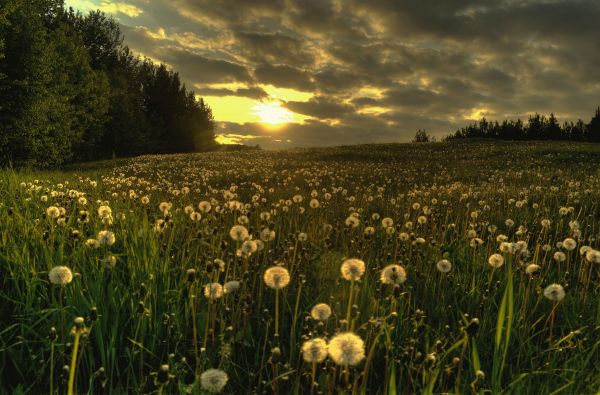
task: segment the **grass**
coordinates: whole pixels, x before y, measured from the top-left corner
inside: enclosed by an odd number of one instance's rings
[[[71,167],[52,172],[0,170],[0,393],[67,393],[72,383],[74,393],[206,393],[225,381],[210,368],[227,374],[222,393],[358,393],[362,394],[455,393],[597,393],[600,389],[600,265],[595,257],[599,246],[600,147],[589,143],[474,142],[372,145],[273,152],[259,151],[140,157]],[[358,357],[358,363],[346,364],[331,356],[313,363],[300,347],[313,337],[328,341],[348,329],[365,342],[348,344],[344,357]],[[365,262],[365,271],[355,281],[344,280],[339,267],[351,257]],[[287,269],[289,285],[265,284],[264,272],[273,265]],[[66,285],[52,284],[48,273],[56,266],[67,266],[74,276]],[[318,302],[330,305],[333,314],[325,321],[314,320],[310,311]],[[407,274],[405,282],[381,275],[387,265],[400,264]],[[560,284],[566,293],[563,300],[551,300],[543,294],[549,284]],[[243,225],[249,237],[231,238],[232,226]],[[501,254],[505,264],[493,269],[487,261],[495,253]],[[445,258],[453,264],[448,274],[438,270],[435,264]],[[74,323],[75,317],[84,317],[83,327]]]

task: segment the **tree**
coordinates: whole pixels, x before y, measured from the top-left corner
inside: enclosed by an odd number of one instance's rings
[[[415,134],[414,138],[413,138],[412,142],[415,143],[431,142],[434,139],[424,130],[419,129]]]
[[[586,131],[586,140],[593,142],[600,142],[600,105],[596,110],[595,114],[590,121],[587,126]]]

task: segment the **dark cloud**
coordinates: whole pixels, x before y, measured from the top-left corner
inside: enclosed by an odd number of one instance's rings
[[[303,124],[291,124],[276,133],[257,124],[223,124],[228,133],[254,136],[252,142],[260,140],[264,146],[334,144],[381,141],[408,141],[419,127],[438,135],[447,134],[482,114],[500,117],[555,112],[561,120],[588,119],[600,100],[600,11],[600,2],[595,0],[422,0],[418,2],[389,0],[158,0],[131,0],[132,4],[143,8],[145,12],[136,18],[118,16],[124,24],[125,41],[134,49],[156,60],[166,62],[180,72],[185,81],[199,89],[198,94],[209,96],[241,96],[257,100],[269,98],[261,83],[313,93],[313,99],[300,101],[282,97],[283,107],[311,118]],[[210,86],[216,83],[236,83],[235,87]],[[369,107],[377,107],[386,111],[369,112]]]
[[[325,97],[315,97],[306,102],[294,101],[289,101],[285,103],[285,107],[295,112],[317,118],[322,119],[335,119],[340,118],[350,113],[355,109],[352,106],[341,104],[337,101],[334,101]]]
[[[233,89],[204,87],[196,90],[196,94],[207,96],[235,96],[246,97],[254,99],[263,99],[269,96],[263,89],[258,87],[244,88]]]
[[[272,33],[264,34],[253,32],[236,32],[235,35],[240,54],[252,62],[261,63],[277,63],[284,59],[287,65],[292,65],[305,66],[314,64],[314,55],[302,40],[279,33]]]
[[[296,89],[302,91],[310,91],[314,89],[314,86],[309,73],[297,68],[283,64],[276,65],[268,64],[261,64],[255,68],[255,75],[258,81],[265,84],[270,84],[281,87]]]

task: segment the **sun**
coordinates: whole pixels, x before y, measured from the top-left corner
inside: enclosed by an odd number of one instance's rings
[[[274,102],[259,103],[253,107],[252,106],[253,113],[259,117],[261,122],[265,124],[275,126],[291,122],[293,121],[294,117],[292,112],[286,109],[281,107],[281,103],[278,101],[272,101]]]

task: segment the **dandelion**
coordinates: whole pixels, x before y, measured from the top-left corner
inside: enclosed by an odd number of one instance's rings
[[[212,283],[210,284],[206,284],[204,287],[204,295],[207,299],[212,300],[218,299],[222,297],[223,295],[223,287],[218,283]]]
[[[566,259],[566,255],[565,253],[561,251],[558,251],[554,253],[553,258],[556,262],[560,263],[565,261]]]
[[[290,278],[288,271],[284,267],[274,266],[265,271],[263,279],[266,285],[271,288],[275,290],[275,334],[277,337],[279,333],[278,328],[279,330],[279,290],[285,287],[289,284]]]
[[[115,256],[111,255],[108,256],[102,259],[103,266],[107,268],[107,269],[111,269],[114,268],[117,262],[117,258]]]
[[[600,251],[593,249],[591,249],[585,253],[585,258],[588,262],[593,263],[600,263]]]
[[[565,292],[563,287],[561,285],[557,284],[551,284],[544,289],[543,293],[546,298],[550,300],[555,302],[559,302],[563,300],[565,296]]]
[[[235,241],[242,241],[246,240],[249,236],[248,230],[247,230],[245,226],[241,225],[234,225],[231,229],[229,233],[230,237]]]
[[[319,303],[314,306],[311,310],[311,316],[314,320],[323,322],[324,321],[325,321],[330,317],[332,312],[331,308],[328,304],[324,303]]]
[[[278,266],[273,266],[265,271],[263,279],[266,285],[271,288],[276,290],[281,289],[285,287],[289,284],[290,278],[288,270],[282,267]]]
[[[54,206],[51,206],[46,209],[46,213],[48,216],[49,217],[53,219],[57,219],[60,215],[60,211],[58,207]]]
[[[98,214],[101,218],[105,218],[111,216],[112,214],[112,210],[109,206],[105,205],[101,205],[98,209]]]
[[[100,246],[101,245],[105,245],[110,246],[114,244],[115,244],[116,240],[115,236],[113,232],[107,230],[103,230],[98,233],[97,240]]]
[[[526,268],[525,270],[526,274],[530,275],[530,276],[536,273],[540,270],[541,267],[539,265],[535,264],[529,264]]]
[[[233,293],[239,289],[240,287],[240,282],[236,280],[226,282],[223,286],[223,292],[225,295]]]
[[[575,249],[577,246],[577,245],[576,241],[572,238],[567,238],[563,240],[563,248],[567,250],[567,251],[571,251]]]
[[[222,391],[226,385],[229,379],[227,373],[222,370],[218,369],[209,369],[200,374],[200,384],[202,389],[211,393],[218,393]]]
[[[323,339],[319,338],[315,338],[304,342],[301,348],[304,361],[311,363],[319,363],[323,361],[327,357],[328,353],[328,349],[327,342]]]
[[[341,265],[341,273],[343,278],[349,281],[355,281],[361,278],[365,271],[365,264],[363,260],[357,259],[348,259]]]
[[[437,270],[443,273],[447,273],[451,271],[452,267],[452,265],[450,261],[446,259],[442,259],[438,261],[436,265]]]
[[[68,267],[64,266],[54,266],[49,272],[48,277],[49,275],[49,280],[52,284],[59,285],[63,286],[70,283],[73,279],[73,275],[71,271]]]
[[[405,269],[401,266],[396,264],[390,264],[383,269],[381,273],[380,280],[383,284],[390,285],[399,285],[405,282],[407,277]]]
[[[492,254],[488,259],[488,263],[492,268],[496,269],[500,267],[504,264],[504,260],[503,255],[495,253],[497,254]]]
[[[331,339],[328,348],[329,356],[337,365],[346,366],[354,366],[360,363],[365,357],[364,341],[359,336],[351,332],[339,333]]]
[[[393,226],[394,222],[392,218],[387,217],[382,219],[381,223],[384,228],[388,228]]]

